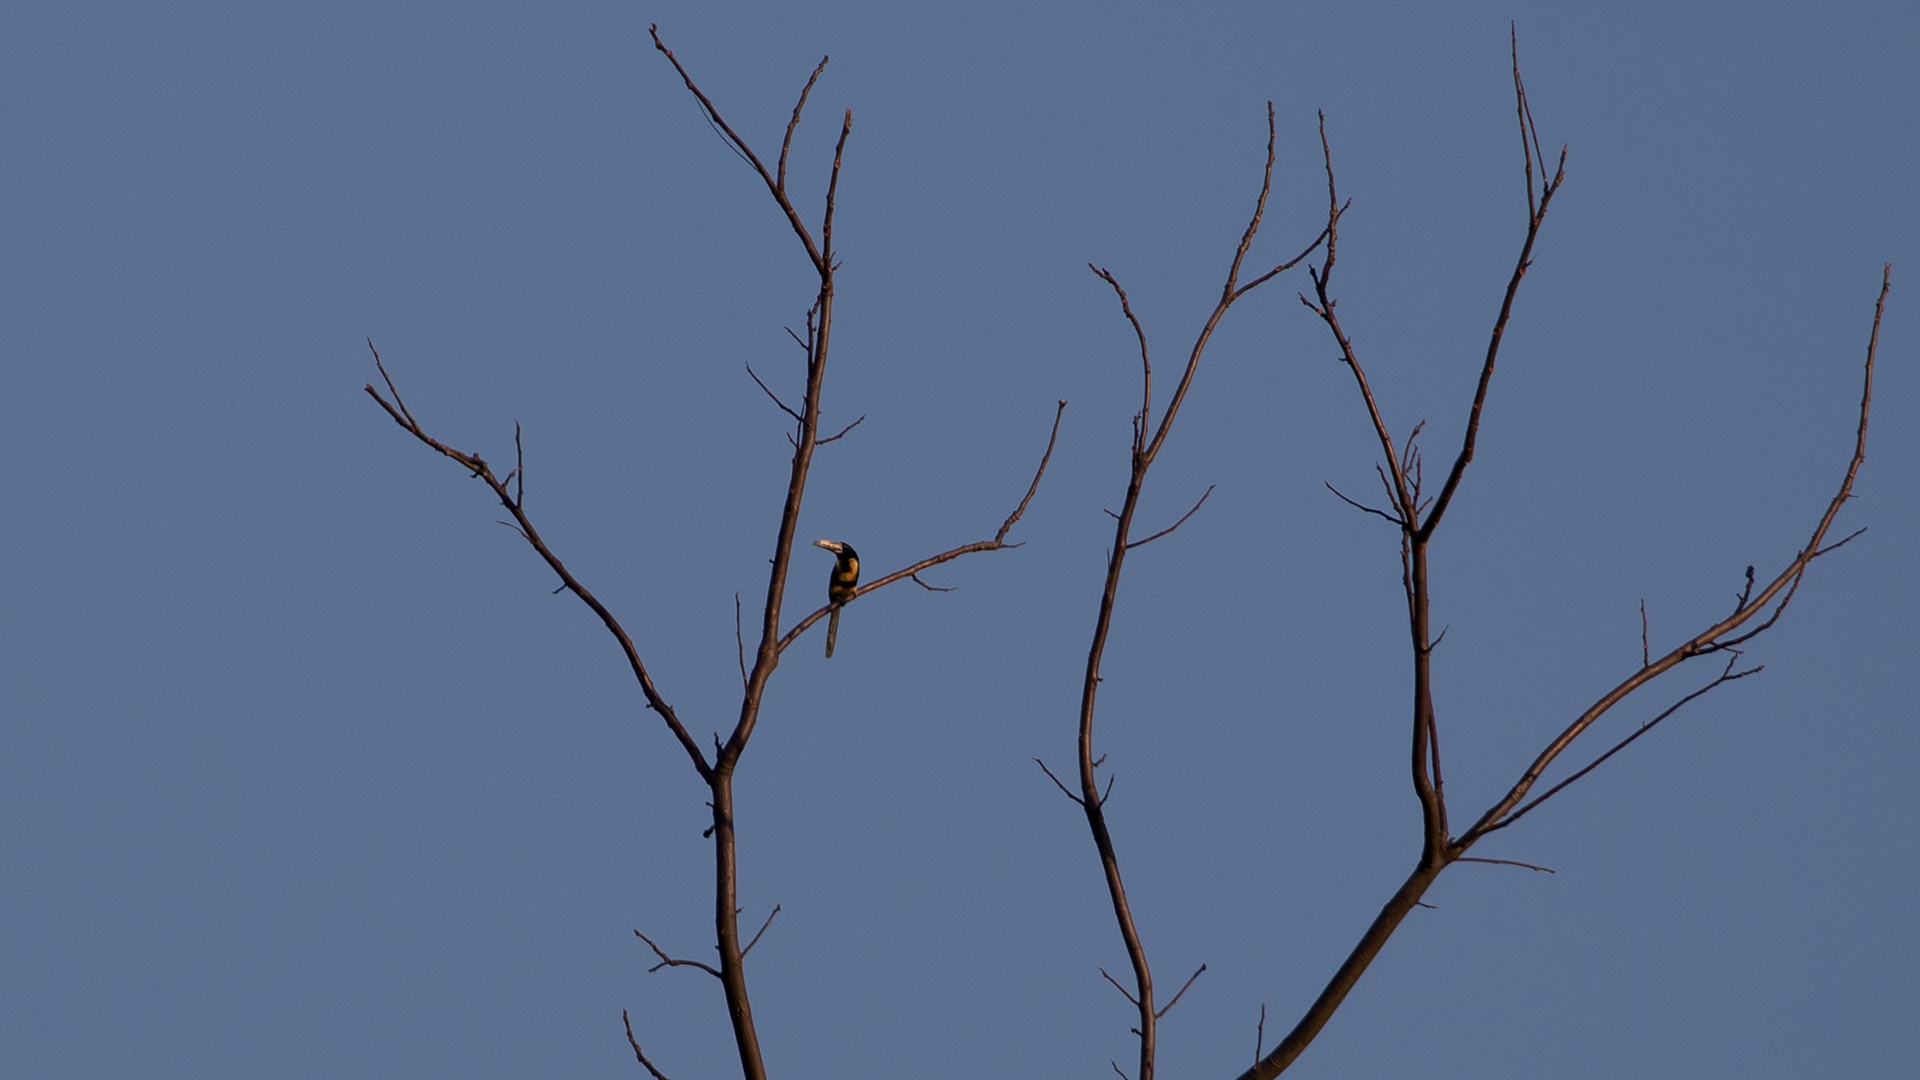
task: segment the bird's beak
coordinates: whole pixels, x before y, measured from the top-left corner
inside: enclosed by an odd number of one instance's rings
[[[837,554],[843,550],[844,544],[840,542],[828,539],[821,539],[813,542],[815,547],[816,546]]]

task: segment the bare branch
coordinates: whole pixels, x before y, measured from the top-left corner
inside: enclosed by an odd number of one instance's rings
[[[742,958],[746,956],[770,926],[773,920],[782,910],[781,905],[776,904],[763,925],[748,944],[742,950]]]
[[[1814,557],[1822,556],[1843,546],[1855,538],[1868,531],[1868,527],[1863,526],[1842,539],[1815,552]]]
[[[1526,168],[1529,220],[1526,236],[1508,283],[1490,338],[1460,451],[1430,512],[1418,528],[1422,539],[1429,538],[1437,527],[1473,457],[1483,410],[1495,365],[1520,284],[1531,264],[1533,249],[1553,198],[1563,182],[1566,152],[1563,147],[1558,170],[1542,187],[1536,202],[1532,163],[1538,154],[1538,136],[1528,104],[1517,60],[1517,30],[1513,39],[1513,74]],[[1544,171],[1545,161],[1542,157],[1539,164]]]
[[[804,424],[805,420],[800,414],[785,404],[756,374],[749,363],[744,366],[750,376],[766,395],[772,401],[783,411],[800,423]]]
[[[1200,508],[1215,488],[1215,485],[1210,485],[1193,507],[1174,524],[1141,540],[1129,542],[1126,546],[1130,548],[1136,548],[1152,542],[1175,531]]]
[[[1156,1018],[1164,1017],[1177,1003],[1187,990],[1206,969],[1207,965],[1203,963],[1193,974],[1167,1004],[1155,1014]]]
[[[1264,1001],[1261,1005],[1259,1022],[1257,1026],[1257,1035],[1255,1059],[1257,1063],[1264,1052],[1264,1022],[1266,1018],[1266,1006]]]
[[[995,535],[994,542],[999,544],[1021,518],[1035,494],[1047,467],[1057,440],[1058,431],[1064,411],[1068,404],[1067,399],[1059,399],[1048,443],[1028,490],[1016,507],[1005,520]]]
[[[483,480],[512,517],[519,532],[562,581],[562,588],[570,590],[599,617],[619,644],[650,708],[661,716],[704,780],[710,778],[713,772],[702,751],[655,686],[630,636],[616,617],[574,575],[548,547],[524,511],[519,501],[480,456],[460,451],[427,434],[404,403],[378,353],[368,341],[378,369],[394,399],[391,404],[370,383],[363,388],[396,422],[421,442],[469,470],[472,475]]]
[[[1133,995],[1122,986],[1107,973],[1104,968],[1099,968],[1100,971],[1104,978],[1111,984],[1132,1004],[1138,1006],[1139,1002]]]
[[[1688,694],[1658,715],[1642,724],[1632,733],[1584,767],[1512,813],[1478,831],[1477,835],[1482,836],[1512,824],[1554,795],[1590,773],[1615,754],[1622,750],[1685,705],[1724,684],[1765,670],[1763,665],[1736,672],[1732,668],[1739,657],[1737,652],[1731,656],[1721,674],[1708,684]]]
[[[829,437],[818,439],[815,445],[824,445],[839,440],[865,420],[867,414],[862,414],[857,420],[849,424],[839,432]]]
[[[1051,771],[1042,760],[1036,757],[1032,759],[1039,765],[1046,774],[1066,796],[1077,804],[1084,805],[1082,799],[1071,792]]]
[[[1139,342],[1143,369],[1142,406],[1135,415],[1128,486],[1122,508],[1115,516],[1115,536],[1107,556],[1107,572],[1082,685],[1078,733],[1079,797],[1101,863],[1116,923],[1132,965],[1137,993],[1129,996],[1139,1010],[1139,1080],[1153,1080],[1157,1043],[1151,972],[1131,909],[1103,808],[1104,799],[1094,775],[1093,733],[1096,698],[1102,680],[1100,671],[1126,555],[1137,544],[1130,541],[1130,532],[1148,471],[1170,434],[1211,337],[1226,312],[1239,297],[1332,239],[1332,214],[1327,227],[1297,258],[1242,288],[1238,286],[1240,271],[1261,223],[1270,192],[1275,144],[1272,108],[1269,103],[1269,135],[1265,168],[1256,204],[1231,261],[1218,302],[1196,336],[1183,371],[1157,422],[1153,419],[1150,352],[1144,331],[1124,290],[1112,274],[1090,263],[1090,268],[1113,288]],[[1165,535],[1170,528],[1139,543]]]
[[[1330,483],[1323,482],[1324,486],[1344,502],[1357,509],[1383,518],[1396,525],[1404,528],[1405,523],[1398,517],[1375,508],[1360,503],[1346,496]]]
[[[674,54],[661,40],[655,24],[648,29],[657,50],[665,56],[682,78],[685,85],[699,102],[710,122],[720,129],[728,141],[748,162],[760,176],[787,217],[791,227],[804,246],[816,270],[823,278],[832,272],[829,261],[816,246],[812,237],[786,194],[783,174],[777,178],[769,173],[752,149],[727,123],[710,100],[700,89]],[[836,152],[836,177],[839,157]]]
[[[744,659],[744,646],[741,615],[741,605],[739,592],[737,590],[735,595],[736,607],[736,637],[737,657],[743,688],[748,682],[748,675]]]
[[[1143,368],[1143,383],[1142,404],[1135,427],[1135,447],[1138,451],[1144,447],[1145,431],[1150,421],[1152,374],[1149,346],[1141,324],[1131,308],[1129,298],[1125,290],[1110,271],[1089,262],[1088,267],[1109,284],[1119,299],[1123,313],[1136,334]]]
[[[1058,404],[1050,439],[1030,486],[1020,503],[1002,524],[994,539],[966,544],[930,557],[858,587],[848,602],[899,581],[914,578],[918,572],[975,552],[999,550],[1020,547],[1020,543],[1008,543],[1003,539],[1021,517],[1035,493],[1044,474],[1056,441],[1061,415],[1067,403],[1063,398]],[[802,619],[777,641],[777,650],[783,651],[816,622],[830,614],[835,605],[830,603],[817,609]],[[932,587],[923,585],[933,591],[951,591]]]
[[[1556,872],[1549,868],[1519,861],[1461,856],[1453,861],[1460,862],[1472,862],[1490,864],[1514,866],[1551,874]]]
[[[648,969],[649,973],[657,971],[663,967],[678,967],[685,966],[704,971],[717,979],[722,979],[721,973],[712,967],[699,961],[673,958],[664,952],[654,941],[636,929],[633,933],[647,944],[662,962]]]
[[[1749,598],[1743,591],[1742,604],[1732,613],[1617,685],[1578,717],[1542,751],[1505,796],[1491,808],[1455,843],[1462,851],[1499,822],[1509,823],[1535,783],[1556,758],[1608,711],[1652,680],[1695,656],[1733,649],[1771,626],[1791,598],[1812,561],[1822,553],[1824,539],[1841,507],[1850,499],[1859,468],[1864,460],[1879,330],[1890,283],[1890,263],[1885,267],[1866,355],[1855,447],[1840,485],[1803,549],[1768,585]],[[1780,606],[1758,627],[1737,637],[1727,637],[1769,606],[1780,595]],[[1729,678],[1724,676],[1674,707]]]
[[[1415,524],[1418,520],[1418,501],[1401,466],[1399,450],[1382,416],[1365,371],[1359,361],[1351,339],[1344,330],[1336,313],[1337,302],[1330,294],[1331,276],[1337,262],[1338,225],[1346,207],[1339,203],[1324,112],[1319,114],[1319,130],[1328,185],[1328,223],[1324,234],[1325,254],[1320,268],[1309,267],[1309,275],[1314,285],[1317,302],[1301,294],[1300,301],[1324,321],[1341,349],[1341,360],[1353,374],[1385,457],[1394,465],[1390,493],[1403,521]]]
[[[813,71],[802,90],[784,134],[778,164],[775,182],[775,187],[784,192],[785,186],[786,168],[792,137],[799,122],[808,97],[812,89],[829,61],[829,56],[823,55],[822,59]]]
[[[1648,621],[1644,597],[1640,602],[1640,613],[1642,625],[1643,669],[1651,665],[1648,630]]]
[[[644,1054],[634,1035],[630,1019],[627,1010],[623,1009],[623,1021],[629,1043],[637,1059],[655,1080],[669,1080]]]
[[[516,466],[512,473],[516,483],[515,500],[516,506],[524,506],[524,481],[525,473],[521,426],[516,419],[515,429]]]
[[[843,125],[836,145],[830,178],[825,200],[822,230],[822,248],[828,263],[827,273],[838,267],[833,262],[832,234],[836,204],[837,185],[841,170],[844,148],[850,133],[852,118],[851,108],[844,112]]]
[[[913,581],[927,591],[938,592],[949,592],[956,591],[958,587],[936,587],[929,584],[920,579],[917,574],[911,574],[910,576]]]

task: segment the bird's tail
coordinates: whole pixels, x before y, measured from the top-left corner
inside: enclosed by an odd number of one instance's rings
[[[835,606],[831,612],[825,647],[825,656],[830,659],[834,652],[838,626],[841,610],[839,606]]]

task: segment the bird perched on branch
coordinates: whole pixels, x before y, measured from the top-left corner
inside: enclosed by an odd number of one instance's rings
[[[852,547],[840,541],[822,539],[814,541],[814,545],[836,554],[837,559],[830,576],[828,595],[832,607],[824,655],[829,658],[833,655],[841,607],[855,596],[860,570],[859,556]]]

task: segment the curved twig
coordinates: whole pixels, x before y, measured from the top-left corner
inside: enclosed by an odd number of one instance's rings
[[[635,1037],[633,1032],[630,1018],[627,1010],[623,1009],[623,1022],[625,1026],[627,1039],[637,1059],[655,1080],[669,1080],[645,1055]]]
[[[1130,548],[1138,548],[1154,541],[1175,531],[1198,511],[1215,488],[1215,485],[1210,485],[1193,507],[1172,525],[1138,541],[1131,541],[1126,545]]]
[[[656,955],[660,957],[661,962],[648,969],[651,974],[663,967],[691,967],[705,972],[718,979],[724,978],[720,972],[707,964],[698,961],[673,958],[666,953],[651,939],[636,929],[632,932],[647,944]]]
[[[1004,538],[1024,513],[1043,477],[1055,445],[1061,418],[1067,403],[1064,398],[1058,404],[1048,444],[1027,492],[1013,512],[1007,517],[993,539],[966,544],[927,558],[861,586],[846,603],[894,583],[914,577],[918,572],[975,552],[1016,548],[1023,544],[1005,542]],[[808,614],[778,640],[777,649],[782,652],[814,624],[831,613],[836,605],[829,603]],[[921,581],[922,586],[932,591],[952,591],[924,585]]]

